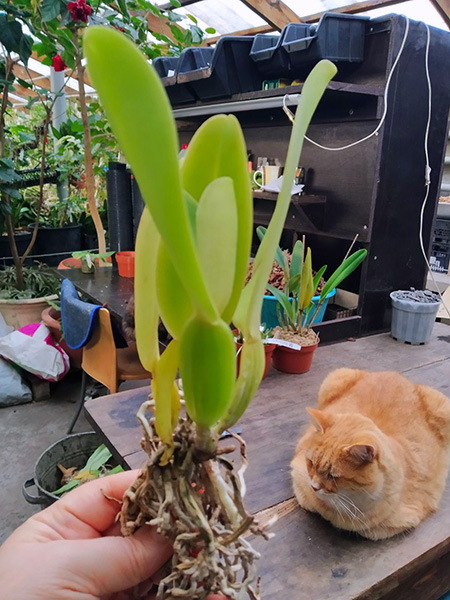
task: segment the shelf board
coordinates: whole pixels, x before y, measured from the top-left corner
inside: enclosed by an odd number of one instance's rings
[[[295,195],[291,197],[291,202],[284,225],[285,229],[310,233],[318,233],[322,232],[324,220],[326,204],[327,200],[325,196],[311,195]],[[253,192],[254,206],[254,223],[260,225],[266,225],[270,222],[278,195],[272,192],[254,190]]]
[[[301,94],[303,84],[273,89],[254,91],[234,95],[228,98],[223,98],[205,102],[198,101],[193,104],[182,105],[172,110],[175,118],[185,118],[203,116],[225,112],[229,113],[271,108],[277,107],[277,101],[279,100],[278,107],[282,107],[282,97],[286,95],[295,96]],[[384,87],[348,83],[336,81],[333,81],[328,84],[325,95],[336,94],[354,95],[379,97],[384,95]],[[273,103],[273,106],[268,106],[266,102]],[[296,103],[292,101],[287,103],[292,105]]]
[[[327,200],[325,196],[315,195],[300,195],[298,194],[291,197],[291,203],[295,206],[321,205],[325,205]],[[253,195],[254,199],[270,200],[271,201],[276,202],[278,197],[278,193],[257,190],[253,190]]]

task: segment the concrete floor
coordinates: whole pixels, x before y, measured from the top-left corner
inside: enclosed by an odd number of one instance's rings
[[[81,380],[81,372],[68,374],[61,382],[52,385],[51,400],[0,409],[0,472],[2,480],[0,491],[0,544],[21,524],[36,511],[40,510],[38,506],[28,504],[22,494],[22,483],[33,476],[34,466],[41,453],[53,443],[65,437],[67,428],[75,410],[74,402],[78,399]],[[77,433],[92,430],[82,413],[79,418],[73,432]],[[146,382],[125,382],[120,390],[146,385]],[[35,494],[35,488],[29,488],[30,494]]]
[[[78,397],[81,378],[79,372],[69,375],[59,383],[52,385],[51,400],[0,409],[0,472],[2,476],[2,483],[0,491],[0,543],[27,518],[40,508],[27,503],[22,494],[22,484],[28,478],[32,477],[35,463],[42,452],[50,445],[64,436],[75,408],[74,403]],[[82,413],[73,432],[90,431],[90,427]],[[35,493],[32,487],[30,493]]]

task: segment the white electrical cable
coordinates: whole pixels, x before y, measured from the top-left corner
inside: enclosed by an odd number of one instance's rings
[[[406,17],[406,23],[405,30],[400,48],[396,58],[389,73],[386,83],[384,95],[384,107],[381,119],[376,128],[368,135],[356,141],[340,147],[331,147],[325,146],[313,140],[305,135],[305,139],[315,146],[328,151],[339,151],[351,148],[365,141],[378,134],[379,131],[384,123],[387,114],[388,106],[388,97],[392,76],[401,57],[406,43],[409,31],[409,26],[410,22],[408,17]]]
[[[424,246],[423,236],[424,214],[429,195],[431,181],[430,177],[431,171],[428,148],[432,109],[432,90],[429,69],[429,53],[431,36],[429,26],[424,22],[427,32],[427,39],[425,53],[425,68],[428,91],[428,116],[424,140],[424,147],[426,163],[425,166],[425,182],[426,190],[420,213],[419,240],[421,251],[430,275],[442,303],[450,318],[450,311],[444,300],[431,268]]]
[[[338,147],[331,147],[325,146],[313,140],[305,135],[305,139],[314,145],[322,149],[329,151],[339,151],[347,149],[357,145],[365,141],[378,134],[378,132],[384,123],[387,113],[388,103],[387,103],[390,85],[393,74],[400,59],[406,43],[409,31],[409,18],[405,16],[406,22],[405,30],[399,51],[390,71],[386,82],[385,91],[383,96],[384,106],[383,113],[379,123],[373,132],[362,138],[344,146]],[[283,98],[283,109],[292,123],[294,120],[294,116],[287,106],[285,101],[290,97],[286,94]]]

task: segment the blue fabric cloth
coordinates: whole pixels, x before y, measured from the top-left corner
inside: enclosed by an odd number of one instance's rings
[[[61,290],[61,307],[62,327],[64,339],[70,349],[78,349],[84,346],[90,340],[98,322],[98,312],[101,306],[81,301],[75,287],[70,280],[66,279],[62,281]]]

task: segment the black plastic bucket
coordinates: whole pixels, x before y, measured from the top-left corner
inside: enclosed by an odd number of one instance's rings
[[[32,234],[28,231],[20,231],[16,232],[14,236],[19,256],[23,255],[28,245],[31,240]],[[11,257],[12,255],[11,250],[9,244],[8,237],[2,235],[0,238],[0,253],[1,263],[5,265],[12,265],[13,263],[12,257],[7,259],[4,257]],[[34,254],[34,249],[33,249],[31,254]],[[26,262],[29,264],[29,261]]]
[[[103,443],[96,432],[88,432],[70,435],[56,442],[44,451],[35,463],[34,476],[24,482],[22,490],[25,499],[29,504],[40,505],[43,509],[53,503],[60,498],[51,492],[61,487],[62,474],[56,465],[61,464],[66,468],[73,467],[82,468],[93,453]],[[27,489],[36,486],[38,492],[38,496],[32,496]],[[109,464],[115,467],[118,463],[111,457]]]
[[[42,256],[42,261],[53,267],[59,263],[61,254],[69,254],[72,252],[81,250],[82,225],[78,224],[71,224],[55,228],[49,227],[39,226],[35,244],[33,250],[34,255]],[[28,228],[32,231],[35,227],[31,224]],[[58,255],[54,257],[48,256],[53,254]]]

